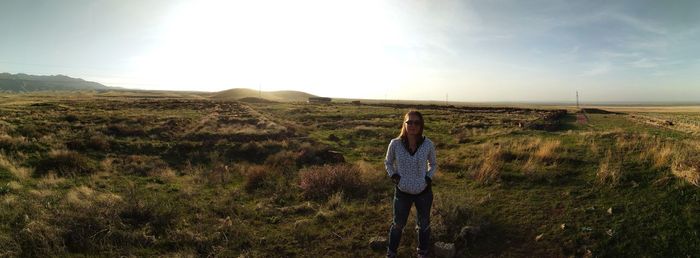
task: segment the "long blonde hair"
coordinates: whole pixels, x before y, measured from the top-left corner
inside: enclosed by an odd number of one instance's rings
[[[407,125],[405,122],[409,119],[410,115],[414,115],[418,117],[420,120],[419,122],[420,128],[418,135],[419,140],[423,136],[424,122],[423,116],[419,111],[415,110],[409,110],[404,116],[403,122],[402,123],[402,127],[400,133],[398,137],[399,138],[403,140],[407,140],[407,133],[406,129]]]

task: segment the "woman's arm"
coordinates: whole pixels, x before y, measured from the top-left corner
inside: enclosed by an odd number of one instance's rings
[[[397,171],[395,171],[394,164],[395,159],[394,146],[393,141],[389,144],[385,159],[385,167],[389,177],[391,177],[397,173]]]
[[[436,157],[435,148],[431,141],[430,149],[428,155],[428,170],[426,174],[426,176],[430,178],[432,181],[433,176],[434,176],[438,166],[436,161]]]

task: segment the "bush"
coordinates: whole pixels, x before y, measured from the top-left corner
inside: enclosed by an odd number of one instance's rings
[[[39,161],[35,170],[35,176],[41,176],[47,174],[52,171],[60,176],[67,176],[90,175],[97,171],[99,166],[96,162],[81,154],[73,151],[51,151],[47,157]]]
[[[274,170],[282,171],[285,176],[292,176],[292,172],[297,171],[297,156],[295,153],[288,151],[282,151],[275,154],[268,156],[264,163],[266,166],[271,167],[276,169]]]
[[[42,129],[36,125],[21,125],[15,129],[15,132],[22,136],[29,138],[40,138],[46,134],[46,131]]]
[[[63,201],[61,209],[58,210],[58,214],[54,218],[54,224],[62,229],[62,239],[69,251],[76,252],[90,252],[107,250],[119,244],[119,234],[114,234],[118,232],[123,232],[124,228],[118,216],[119,212],[123,206],[123,199],[118,195],[110,193],[102,193],[85,186],[81,186],[71,189],[67,194]]]
[[[136,125],[129,125],[122,123],[117,124],[112,124],[107,127],[105,132],[106,134],[121,137],[136,137],[145,136],[146,134],[143,128]]]
[[[15,241],[21,246],[21,256],[30,257],[48,257],[64,251],[63,239],[61,237],[62,232],[53,225],[51,225],[42,220],[32,220],[25,224],[24,226],[15,237]]]
[[[297,163],[299,166],[310,165],[320,165],[341,163],[345,162],[345,158],[340,152],[332,151],[329,147],[320,145],[313,145],[306,143],[300,146],[300,150],[297,155]]]
[[[260,189],[272,187],[276,184],[277,180],[274,171],[270,167],[261,165],[253,165],[245,168],[243,174],[245,178],[244,185],[244,189],[248,192],[253,192]]]
[[[341,165],[329,165],[310,167],[300,171],[300,186],[305,197],[317,199],[320,198],[325,198],[338,191],[342,191],[346,194],[357,195],[362,187],[362,183],[359,170],[354,166],[343,164]]]
[[[135,155],[130,155],[124,159],[122,164],[118,164],[117,167],[123,173],[136,175],[143,176],[153,176],[157,175],[161,172],[170,169],[167,163],[159,158],[155,156]]]

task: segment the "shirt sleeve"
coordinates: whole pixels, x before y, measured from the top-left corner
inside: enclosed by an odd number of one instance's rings
[[[397,173],[394,167],[394,162],[396,158],[395,156],[394,147],[393,141],[389,144],[385,159],[385,167],[389,177]]]
[[[438,166],[436,161],[436,157],[435,148],[431,141],[430,148],[428,155],[428,170],[426,174],[428,177],[432,179],[435,174],[436,171]]]

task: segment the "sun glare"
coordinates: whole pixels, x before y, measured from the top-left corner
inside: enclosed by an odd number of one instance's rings
[[[207,90],[214,91],[237,87],[262,88],[266,90],[295,89],[321,95],[344,97],[378,97],[395,90],[407,68],[400,62],[401,56],[391,49],[407,39],[391,6],[378,1],[355,1],[347,2],[325,1],[238,1],[210,0],[187,2],[177,6],[164,19],[158,45],[149,52],[133,59],[133,67],[138,77],[146,79],[149,83],[167,88]]]

